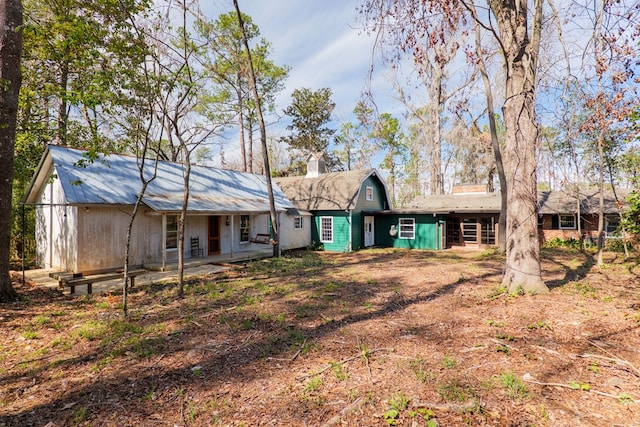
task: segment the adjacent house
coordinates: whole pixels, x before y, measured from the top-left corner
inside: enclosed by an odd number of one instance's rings
[[[325,161],[322,155],[310,156],[306,176],[277,178],[274,180],[299,211],[308,212],[313,214],[310,233],[312,246],[320,246],[329,251],[347,252],[376,245],[376,229],[376,212],[390,209],[390,202],[386,185],[383,179],[375,169],[337,172],[326,172]]]
[[[498,224],[501,202],[500,193],[477,193],[477,189],[470,192],[458,192],[448,195],[417,196],[407,209],[390,211],[387,215],[396,216],[404,211],[404,223],[414,222],[416,230],[421,223],[426,222],[425,216],[433,215],[432,223],[438,223],[440,228],[431,225],[428,229],[425,224],[420,225],[426,234],[442,240],[434,244],[430,242],[412,245],[407,241],[404,246],[431,249],[448,248],[458,246],[481,248],[495,245],[498,237]],[[597,238],[599,199],[599,190],[581,190],[579,195],[564,191],[542,191],[538,193],[538,227],[540,239],[543,243],[554,238],[567,239],[578,239],[582,236],[593,241]],[[618,237],[617,231],[620,221],[620,211],[631,190],[621,189],[615,194],[610,190],[605,190],[604,197],[605,228],[607,238]],[[580,218],[580,230],[578,230],[578,218]]]
[[[501,202],[499,193],[458,192],[454,194],[423,196],[416,197],[406,211],[415,214],[416,221],[431,215],[431,223],[437,224],[438,228],[431,227],[428,231],[429,235],[433,236],[427,245],[419,245],[423,249],[442,249],[460,246],[482,248],[495,245],[497,240],[498,226]],[[404,215],[409,219],[415,216]]]
[[[566,191],[546,191],[538,193],[539,211],[538,224],[541,241],[545,242],[554,238],[566,239],[580,239],[578,227],[578,218],[580,222],[580,230],[582,237],[597,242],[598,218],[600,199],[600,192],[596,189],[580,189],[579,193]],[[608,189],[603,192],[604,221],[605,238],[617,238],[621,237],[617,229],[620,224],[620,213],[628,204],[626,200],[632,190],[628,189],[617,189],[615,193]]]
[[[74,272],[90,273],[123,267],[126,235],[134,204],[142,186],[137,157],[122,155],[105,155],[91,161],[84,151],[51,145],[43,156],[23,202],[36,208],[37,261],[40,266]],[[265,176],[193,165],[191,171],[185,237],[185,258],[226,254],[232,258],[243,253],[271,247],[270,208]],[[177,260],[177,240],[178,218],[184,199],[184,166],[179,163],[159,161],[155,178],[150,183],[142,199],[142,206],[134,221],[131,238],[130,265],[160,264],[162,268]],[[289,232],[280,234],[281,249],[309,246],[309,237],[305,230],[310,224],[310,215],[297,211],[280,189],[274,186],[275,206],[280,227],[290,228]],[[148,161],[144,174],[150,178],[154,172],[154,161]]]

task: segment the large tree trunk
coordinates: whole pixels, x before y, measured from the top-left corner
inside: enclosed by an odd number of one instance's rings
[[[22,6],[20,0],[5,0],[0,3],[0,78],[2,85],[0,92],[0,160],[0,211],[0,302],[8,302],[16,299],[17,295],[11,284],[9,273],[10,259],[12,194],[14,163],[14,153],[19,90],[21,85],[21,75],[20,64],[22,48],[22,34],[20,28],[22,24]]]
[[[533,31],[531,40],[528,34],[527,4],[525,0],[510,0],[504,1],[490,0],[489,4],[496,17],[501,36],[506,79],[505,98],[503,109],[506,131],[506,140],[504,149],[505,171],[507,182],[506,263],[502,282],[511,293],[521,290],[531,293],[543,293],[549,291],[542,279],[539,255],[540,250],[537,226],[537,212],[536,143],[538,131],[535,113],[536,72],[542,14],[541,0],[536,0],[533,18]]]

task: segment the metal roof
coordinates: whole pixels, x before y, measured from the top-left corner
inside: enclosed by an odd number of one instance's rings
[[[136,157],[116,154],[101,156],[93,162],[88,162],[85,151],[57,146],[50,146],[41,163],[26,198],[26,203],[34,203],[36,182],[42,182],[41,174],[47,174],[50,166],[62,186],[67,204],[74,205],[103,204],[114,205],[133,205],[142,186]],[[202,166],[192,165],[190,174],[188,211],[205,213],[266,212],[270,210],[265,176]],[[158,212],[178,212],[182,208],[184,187],[184,165],[178,163],[159,161],[156,178],[150,183],[143,198],[143,203]],[[273,190],[276,210],[283,211],[294,207],[274,182]],[[153,174],[153,160],[147,160],[144,176],[149,177]]]

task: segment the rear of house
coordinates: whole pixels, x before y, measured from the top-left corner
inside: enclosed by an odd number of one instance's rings
[[[390,208],[390,203],[385,182],[375,169],[334,172],[326,172],[323,159],[320,155],[311,157],[306,176],[275,178],[276,182],[298,210],[312,213],[311,221],[310,238],[312,247],[320,247],[327,251],[346,252],[376,245],[376,212]]]
[[[25,203],[34,206],[36,213],[37,260],[40,266],[74,272],[89,273],[123,267],[127,230],[141,185],[136,158],[122,155],[106,155],[90,163],[83,151],[63,147],[51,146],[43,157],[26,196]],[[193,165],[190,180],[190,195],[185,226],[185,258],[219,255],[234,255],[271,248],[269,240],[259,239],[260,234],[270,236],[271,229],[266,179],[262,176]],[[131,234],[130,265],[143,265],[159,264],[162,268],[178,259],[178,219],[183,199],[183,167],[180,163],[158,162],[157,177],[149,184],[134,222]],[[280,190],[275,186],[274,191],[278,223],[309,222],[309,217],[298,213]],[[302,239],[294,232],[281,234],[280,243],[283,249],[308,246],[308,240]]]

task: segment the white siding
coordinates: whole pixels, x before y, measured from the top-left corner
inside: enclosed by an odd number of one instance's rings
[[[302,216],[303,227],[300,229],[295,229],[295,216],[284,214],[280,214],[280,246],[283,250],[300,248],[304,248],[311,245],[311,215],[306,215]]]

